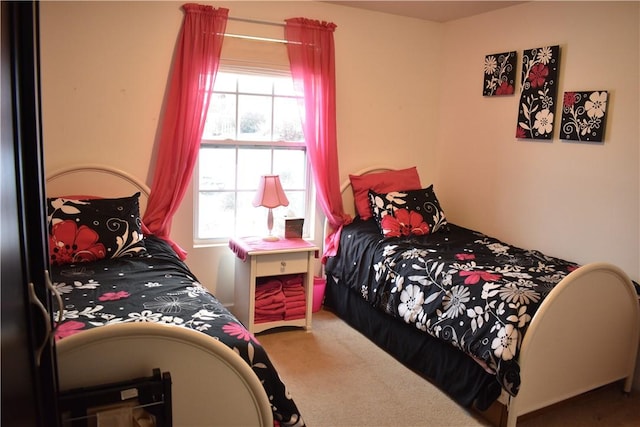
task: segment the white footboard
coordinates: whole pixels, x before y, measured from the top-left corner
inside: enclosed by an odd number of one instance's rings
[[[127,380],[134,378],[149,376],[154,367],[170,373],[172,381],[173,426],[273,426],[272,412],[268,398],[259,380],[246,362],[226,345],[199,332],[179,327],[146,323],[137,323],[111,325],[93,329],[65,338],[56,344],[57,352],[60,390],[64,390]]]
[[[630,392],[632,384],[640,329],[640,316],[637,297],[632,283],[626,274],[615,266],[604,263],[593,263],[584,266],[573,272],[558,284],[544,301],[532,320],[523,341],[519,358],[521,369],[521,387],[518,395],[510,400],[508,407],[508,427],[514,427],[518,416],[547,406],[617,380],[625,379],[624,390]]]

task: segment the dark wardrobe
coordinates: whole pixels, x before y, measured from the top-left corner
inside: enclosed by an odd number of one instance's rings
[[[1,196],[0,205],[0,230],[1,374],[1,393],[2,403],[0,424],[4,427],[17,426],[58,426],[56,363],[51,334],[51,296],[47,290],[48,278],[47,243],[45,239],[46,216],[44,210],[44,175],[40,109],[38,3],[28,1],[2,2],[1,17],[2,44],[1,93],[1,152],[0,175]]]

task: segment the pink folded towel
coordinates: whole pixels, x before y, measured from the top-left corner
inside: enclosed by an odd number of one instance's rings
[[[282,290],[278,288],[271,288],[263,289],[259,287],[255,289],[255,293],[256,297],[267,297],[275,295],[283,294]]]
[[[276,279],[272,279],[270,278],[267,280],[262,280],[258,279],[256,283],[256,291],[260,290],[263,291],[281,290],[282,286],[283,286],[282,282]]]
[[[257,279],[255,294],[255,306],[254,319],[255,323],[259,323],[282,320],[290,320],[304,318],[306,311],[306,293],[303,284],[303,276],[299,274],[274,277],[266,277]]]
[[[293,313],[304,312],[306,309],[306,305],[299,305],[301,306],[297,306],[289,307],[290,306],[285,307],[285,312],[289,313]]]
[[[298,286],[294,288],[289,288],[285,287],[284,286],[282,291],[284,295],[288,297],[291,296],[303,295],[305,294],[305,290],[302,286]]]
[[[306,301],[302,300],[303,301],[295,301],[291,302],[287,301],[285,304],[285,309],[287,310],[300,307],[306,307]]]
[[[254,321],[254,323],[264,323],[268,322],[275,321],[283,320],[285,318],[281,315],[279,316],[255,316]]]
[[[261,312],[276,312],[283,311],[286,307],[284,303],[276,303],[278,304],[273,304],[269,305],[261,306],[256,305],[255,308],[256,312],[260,311]]]
[[[289,310],[288,308],[285,313],[284,318],[285,320],[290,319],[294,319],[303,318],[305,315],[306,311],[305,307],[298,307],[300,308],[296,308]]]
[[[285,295],[284,300],[290,302],[299,301],[303,301],[307,298],[305,298],[305,294],[298,294],[300,295],[286,296]]]
[[[273,316],[278,316],[282,317],[285,311],[285,307],[281,307],[278,309],[268,309],[268,310],[260,308],[256,308],[255,312],[254,312],[256,316],[260,315],[261,316],[266,316],[270,317]]]
[[[283,285],[284,286],[295,286],[302,285],[303,281],[303,276],[298,274],[294,274],[296,275],[280,276],[280,278],[279,278]]]
[[[278,303],[283,305],[286,299],[285,296],[281,293],[279,293],[274,295],[268,296],[264,296],[256,297],[255,301],[255,305],[257,306],[261,306],[270,305]]]

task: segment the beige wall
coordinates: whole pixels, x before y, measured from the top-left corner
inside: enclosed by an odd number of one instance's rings
[[[46,168],[48,172],[79,162],[104,162],[128,171],[151,184],[158,125],[172,53],[183,16],[179,2],[43,2],[41,6],[43,117]],[[416,156],[416,146],[420,152],[434,139],[437,131],[437,92],[439,84],[441,25],[410,19],[400,19],[319,2],[242,2],[205,2],[229,8],[231,16],[281,22],[290,17],[301,16],[337,23],[335,37],[337,70],[339,155],[341,160],[340,177],[374,162],[399,167],[416,163],[425,179],[432,180],[435,160],[432,156]],[[233,256],[226,246],[193,248],[193,190],[188,192],[173,222],[172,237],[189,252],[187,262],[199,279],[225,303],[233,303]],[[282,28],[229,21],[227,31],[275,36],[274,30],[283,34]],[[317,244],[321,243],[321,223],[317,230]]]
[[[605,260],[617,263],[637,280],[639,276],[638,101],[638,4],[580,3],[557,4],[536,2],[446,24],[427,22],[316,2],[211,2],[230,9],[230,16],[280,22],[295,15],[337,23],[335,36],[340,177],[374,163],[400,167],[417,165],[424,185],[434,182],[446,213],[453,221],[488,232],[513,243],[581,262]],[[48,172],[79,162],[106,163],[125,170],[151,183],[158,127],[171,58],[182,19],[181,2],[41,2],[42,92],[45,162]],[[563,90],[609,89],[610,97],[606,142],[601,147],[561,143],[519,142],[513,137],[518,97],[486,99],[481,96],[482,64],[485,54],[536,47],[547,44],[561,44],[560,94]],[[199,279],[225,303],[233,302],[233,257],[226,246],[193,248],[193,196],[190,190],[173,222],[172,236],[190,253],[187,262]],[[229,20],[228,31],[272,34],[279,27],[242,25]]]
[[[639,123],[639,2],[532,2],[523,5],[447,24],[444,28],[442,66],[442,86],[447,88],[440,98],[440,129],[437,152],[437,189],[446,212],[453,221],[491,234],[515,244],[579,262],[608,261],[617,264],[636,280],[640,278]],[[481,97],[484,55],[516,50],[520,59],[523,50],[546,45],[560,45],[560,68],[554,137],[551,142],[515,140],[519,96],[501,97]],[[605,140],[603,145],[584,145],[560,141],[558,137],[563,91],[608,90],[609,94]],[[521,65],[516,69],[520,77]]]

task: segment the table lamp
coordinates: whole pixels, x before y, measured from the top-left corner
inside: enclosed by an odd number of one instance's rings
[[[269,235],[262,239],[266,241],[276,241],[280,239],[276,236],[272,236],[273,222],[273,214],[272,209],[281,206],[288,206],[289,202],[284,192],[278,175],[263,175],[261,177],[256,195],[252,203],[254,207],[262,206],[268,208],[267,226],[268,226]]]

